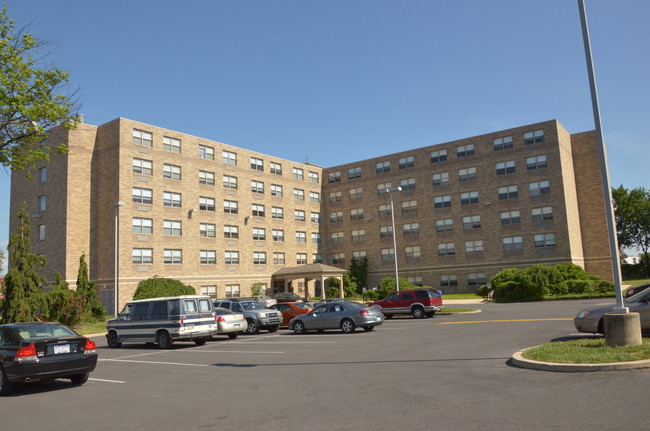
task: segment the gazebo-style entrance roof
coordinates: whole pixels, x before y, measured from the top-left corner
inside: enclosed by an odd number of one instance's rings
[[[347,270],[318,263],[303,265],[293,267],[288,267],[282,268],[272,274],[271,280],[274,281],[284,280],[285,290],[287,290],[290,283],[297,279],[304,279],[305,281],[314,280],[319,280],[324,297],[324,281],[330,278],[335,278],[339,280],[340,284],[340,290],[339,295],[343,299],[343,275]],[[305,296],[309,298],[307,283],[305,283],[306,289]]]

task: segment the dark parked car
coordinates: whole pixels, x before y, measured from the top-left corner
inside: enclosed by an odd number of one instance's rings
[[[294,302],[306,302],[306,298],[303,298],[294,293],[290,292],[288,293],[276,293],[274,296],[275,300],[276,298],[277,303]]]
[[[289,330],[293,330],[297,334],[303,334],[310,330],[316,330],[320,332],[329,329],[340,329],[345,333],[351,333],[355,331],[356,327],[362,327],[366,331],[372,331],[374,327],[383,323],[384,317],[378,309],[374,308],[370,308],[362,304],[354,302],[334,302],[336,303],[326,304],[318,307],[306,314],[295,317],[291,319],[288,326]]]
[[[59,378],[69,378],[74,385],[80,385],[86,382],[90,372],[94,371],[97,361],[96,344],[89,339],[76,333],[71,329],[59,323],[41,322],[17,323],[0,325],[0,395],[9,394],[14,388],[15,384],[54,379]]]

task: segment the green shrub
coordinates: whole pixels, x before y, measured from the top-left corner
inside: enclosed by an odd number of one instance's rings
[[[591,280],[581,279],[572,279],[566,281],[568,288],[568,293],[577,294],[585,293],[593,290],[591,285],[593,284]]]
[[[379,299],[382,299],[392,292],[396,290],[396,282],[394,277],[385,277],[380,280],[377,290]],[[399,277],[399,285],[401,290],[413,289],[415,286],[409,281],[405,278]]]
[[[133,297],[134,300],[163,297],[186,295],[193,295],[197,293],[194,288],[184,284],[178,280],[154,276],[155,277],[140,281]]]

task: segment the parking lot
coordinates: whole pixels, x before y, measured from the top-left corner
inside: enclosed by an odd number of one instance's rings
[[[650,373],[641,370],[597,373],[549,373],[512,367],[507,362],[514,351],[561,337],[576,335],[571,319],[582,306],[603,300],[521,304],[479,304],[480,314],[438,315],[432,319],[393,318],[372,332],[359,331],[348,335],[336,331],[295,335],[286,330],[228,340],[225,336],[199,347],[191,343],[176,343],[171,350],[161,350],[153,345],[124,344],[120,349],[109,349],[101,336],[96,338],[100,360],[89,381],[83,387],[72,387],[66,380],[22,386],[13,395],[0,399],[3,427],[23,430],[27,419],[30,429],[49,430],[87,426],[96,429],[169,429],[200,430],[209,429],[264,430],[297,429],[319,430],[376,429],[484,429],[507,430],[538,429],[645,429],[644,415],[629,414],[630,401],[646,396]]]

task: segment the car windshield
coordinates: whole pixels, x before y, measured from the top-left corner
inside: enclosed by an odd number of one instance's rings
[[[249,302],[242,302],[240,303],[242,307],[246,310],[261,310],[265,309],[262,305],[256,302],[251,301]]]
[[[217,315],[236,314],[231,311],[227,309],[218,307],[214,309]]]
[[[366,308],[366,306],[362,304],[354,302],[349,302],[345,304],[347,305],[347,306],[354,309],[362,309]]]
[[[307,309],[312,308],[307,305],[308,304],[300,303],[296,303],[295,305],[300,308],[305,309]]]
[[[645,300],[650,296],[650,294],[648,290],[642,290],[642,291],[629,297],[624,299],[625,302],[636,303],[641,302]]]
[[[22,324],[20,325],[15,325],[13,328],[21,339],[26,340],[30,340],[55,337],[62,337],[77,336],[77,334],[70,329],[62,325],[56,324]]]

